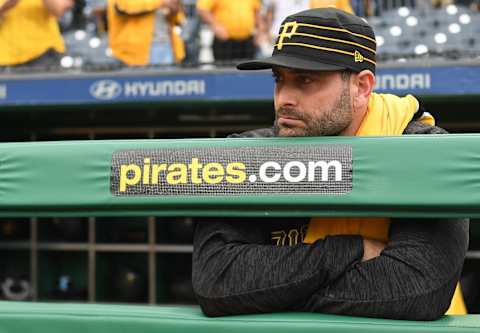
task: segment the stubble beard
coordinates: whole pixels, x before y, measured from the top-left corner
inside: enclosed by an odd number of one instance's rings
[[[319,136],[337,136],[351,124],[353,116],[353,111],[350,98],[350,93],[348,88],[344,86],[341,94],[337,99],[333,107],[327,111],[311,113],[307,114],[292,108],[281,108],[276,112],[284,115],[288,115],[296,118],[302,121],[306,126],[305,128],[291,127],[287,127],[279,128],[277,115],[274,124],[274,128],[275,136],[296,137]],[[287,133],[281,133],[284,129]],[[321,115],[316,117],[315,115]]]

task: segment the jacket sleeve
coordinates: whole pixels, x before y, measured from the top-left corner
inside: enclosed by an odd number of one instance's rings
[[[411,135],[412,134],[448,134],[448,132],[442,128],[425,124],[419,121],[414,120],[409,123],[405,129],[403,134]]]
[[[390,227],[390,241],[379,257],[368,261],[355,264],[336,281],[322,288],[312,296],[303,309],[308,311],[384,318],[418,320],[432,320],[441,317],[448,308],[462,269],[463,263],[468,246],[469,220],[426,220],[419,219],[415,220],[394,220]],[[447,134],[444,129],[417,121],[411,121],[403,134]]]
[[[296,309],[306,302],[311,295],[323,285],[339,278],[353,264],[360,261],[363,255],[363,244],[360,236],[339,236],[329,237],[309,245],[301,244],[294,246],[276,246],[262,244],[262,231],[253,223],[242,221],[197,221],[194,237],[194,244],[192,274],[193,287],[198,301],[204,313],[208,316],[216,316],[251,313],[261,313]]]
[[[228,138],[255,138],[274,137],[275,135],[274,129],[275,128],[272,127],[268,128],[264,128],[252,130],[240,133],[234,133],[229,135]]]
[[[114,5],[116,10],[119,14],[128,15],[140,15],[151,12],[159,8],[164,4],[164,0],[115,0]]]
[[[425,220],[399,220],[391,222],[390,241],[379,257],[365,262],[356,263],[336,281],[322,288],[313,295],[303,310],[307,311],[397,319],[420,320],[434,320],[442,316],[448,308],[462,269],[463,263],[468,246],[468,238],[469,220]]]

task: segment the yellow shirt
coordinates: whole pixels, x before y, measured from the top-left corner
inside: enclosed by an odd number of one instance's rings
[[[197,8],[200,10],[204,10],[212,13],[216,21],[224,27],[228,33],[228,38],[230,39],[241,40],[249,37],[254,33],[255,25],[256,15],[260,8],[260,0],[197,0]]]
[[[108,0],[109,41],[110,47],[116,58],[129,65],[137,66],[149,64],[150,50],[154,32],[155,18],[155,10],[162,6],[164,0]],[[185,56],[185,50],[183,41],[180,36],[173,27],[183,21],[184,17],[183,11],[167,18],[169,24],[170,36],[174,57],[176,62],[180,62]],[[131,15],[122,15],[117,12],[115,6],[123,12]]]
[[[65,48],[56,17],[50,14],[45,7],[42,0],[20,0],[16,6],[4,13],[0,18],[0,65],[15,65],[25,63],[38,57],[51,48],[59,52],[64,52]]]
[[[310,0],[310,8],[315,8],[334,7],[343,10],[349,13],[353,14],[353,10],[350,4],[350,0]]]
[[[372,93],[370,96],[367,111],[355,136],[384,136],[401,135],[419,108],[419,104],[415,97],[408,95],[404,97],[400,97],[389,94],[380,94]],[[334,235],[357,234],[367,238],[378,240],[387,243],[390,222],[390,218],[312,218],[304,242],[311,243],[318,239],[322,239],[328,235]],[[420,121],[434,126],[434,120],[432,116],[428,115],[421,115]]]

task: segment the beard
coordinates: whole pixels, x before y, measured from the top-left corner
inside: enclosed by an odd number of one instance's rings
[[[276,117],[274,125],[275,136],[300,137],[309,136],[334,136],[338,135],[349,126],[352,121],[353,115],[353,109],[351,104],[349,88],[348,90],[344,85],[341,95],[337,99],[332,108],[325,110],[318,109],[313,112],[305,113],[293,108],[279,108],[276,113]],[[289,116],[300,120],[305,124],[305,128],[295,127],[280,127],[278,124],[278,114],[285,116]],[[289,134],[283,134],[281,133],[283,129],[287,130]]]

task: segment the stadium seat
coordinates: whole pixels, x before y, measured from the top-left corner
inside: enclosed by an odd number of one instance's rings
[[[383,12],[381,16],[384,22],[385,22],[390,26],[401,24],[405,19],[405,18],[399,15],[397,9],[393,9],[395,10],[390,10]]]
[[[64,38],[66,46],[67,52],[65,56],[75,59],[75,63],[70,67],[79,67],[85,69],[108,69],[117,63],[114,58],[112,58],[108,45],[108,39],[106,35],[102,36],[97,36],[96,34],[81,30],[71,31],[64,34]],[[61,65],[64,67],[68,68],[71,66],[63,66],[64,64]]]
[[[431,19],[434,25],[438,27],[448,25],[448,24],[458,22],[458,18],[456,14],[454,15],[448,14],[446,10],[443,8],[439,9],[431,10],[430,15]]]
[[[92,66],[98,68],[103,68],[108,69],[110,65],[115,65],[117,62],[112,56],[108,46],[108,40],[106,36],[101,38],[97,38],[98,40],[97,44],[93,48],[90,44],[84,55],[85,59],[84,61],[86,66]]]

